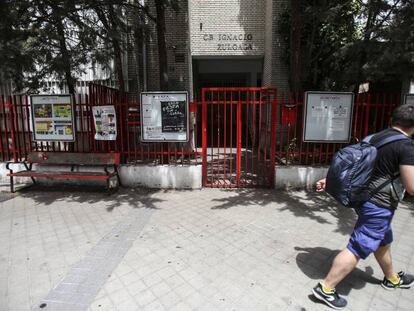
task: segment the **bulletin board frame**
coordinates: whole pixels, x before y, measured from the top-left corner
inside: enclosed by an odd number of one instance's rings
[[[404,104],[414,104],[414,93],[407,93],[406,95],[405,93],[404,100]]]
[[[69,142],[74,142],[76,139],[76,129],[74,105],[72,94],[45,94],[43,95],[30,95],[30,105],[32,133],[34,141]],[[44,127],[43,134],[40,127]]]
[[[189,142],[189,97],[187,91],[170,91],[166,92],[160,91],[155,92],[142,92],[140,98],[141,138],[141,142]]]
[[[330,92],[310,91],[305,93],[304,113],[303,142],[324,143],[349,143],[351,138],[354,104],[354,94],[351,92]]]

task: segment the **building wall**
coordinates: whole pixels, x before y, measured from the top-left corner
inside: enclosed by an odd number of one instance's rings
[[[272,86],[272,68],[273,60],[272,55],[273,55],[272,51],[273,33],[273,16],[272,12],[273,6],[273,0],[266,0],[265,26],[265,54],[263,68],[263,86]]]
[[[272,63],[271,86],[277,87],[279,91],[285,92],[289,92],[289,71],[287,66],[284,60],[284,52],[287,48],[279,33],[279,26],[278,19],[280,15],[285,11],[290,1],[284,0],[274,0],[272,8],[272,23],[273,21],[272,30]]]
[[[169,90],[189,90],[191,78],[189,72],[189,66],[191,59],[189,56],[189,31],[188,4],[188,0],[179,0],[179,10],[175,11],[168,9],[165,14],[166,22],[166,39],[168,66]],[[151,34],[148,38],[147,69],[147,75],[148,91],[159,91],[159,76],[158,53],[157,37],[156,32],[156,27],[155,23],[150,21],[149,24],[151,30]],[[151,13],[156,16],[155,6],[150,6]]]
[[[192,67],[192,59],[200,59],[219,58],[217,59],[259,57],[263,59],[263,69],[262,86],[274,86],[285,91],[289,90],[288,75],[288,70],[282,58],[285,47],[278,33],[278,16],[287,8],[288,0],[179,0],[180,9],[176,12],[170,9],[166,13],[166,37],[168,60],[169,90],[186,90],[192,93],[193,78]],[[151,32],[147,39],[147,91],[159,91],[159,78],[158,49],[155,22],[147,21]],[[150,11],[156,17],[155,7],[151,6]]]
[[[266,0],[202,0],[190,0],[191,19],[190,24],[191,52],[192,56],[244,56],[248,55],[253,56],[264,56],[265,36],[265,4]]]

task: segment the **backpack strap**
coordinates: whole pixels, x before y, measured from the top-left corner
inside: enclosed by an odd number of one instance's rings
[[[363,139],[363,142],[370,143],[376,147],[378,149],[388,144],[397,141],[403,140],[407,140],[411,139],[402,133],[400,134],[393,135],[382,140],[374,144],[371,143],[372,138],[377,134],[374,134],[370,135]]]
[[[387,180],[380,185],[369,193],[371,197],[382,190],[384,188],[390,184],[400,176],[399,172],[392,177],[392,178]]]
[[[386,138],[379,142],[375,144],[373,144],[377,149],[382,147],[388,144],[396,141],[409,140],[410,138],[405,135],[401,133],[402,134],[397,134]],[[377,193],[385,187],[391,183],[401,175],[397,172],[393,177],[387,180],[380,185],[375,189],[371,191],[371,197]],[[369,143],[370,143],[371,139],[376,135],[374,134],[369,136],[368,136],[362,141]]]

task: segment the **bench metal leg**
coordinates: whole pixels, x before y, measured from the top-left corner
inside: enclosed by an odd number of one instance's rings
[[[118,182],[118,187],[121,187],[122,186],[121,181],[118,170],[117,166],[114,166],[114,169],[116,173],[116,175]]]
[[[14,180],[13,176],[10,176],[10,189],[11,193],[12,193],[16,192],[14,190]]]
[[[28,167],[27,165],[24,161],[23,163],[25,167],[27,169],[25,170],[32,171],[32,163],[28,164],[30,165]],[[34,177],[32,176],[30,176],[31,179],[33,183],[36,183],[36,181]]]

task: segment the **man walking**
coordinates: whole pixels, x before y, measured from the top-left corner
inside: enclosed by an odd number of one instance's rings
[[[335,288],[355,267],[360,259],[364,259],[373,253],[385,276],[380,286],[388,290],[399,288],[410,288],[414,283],[414,276],[401,272],[395,273],[392,262],[390,245],[393,240],[391,224],[395,209],[407,190],[410,195],[414,195],[414,142],[411,138],[390,143],[378,149],[376,164],[369,183],[369,189],[374,190],[388,180],[392,179],[391,183],[377,192],[366,202],[362,206],[355,209],[358,215],[358,219],[349,241],[347,247],[336,256],[329,271],[324,280],[313,289],[313,295],[318,299],[334,309],[343,309],[348,302],[338,295]],[[409,104],[400,106],[393,112],[390,128],[375,134],[370,143],[374,144],[391,136],[402,133],[410,138],[414,135],[414,105]],[[326,180],[322,179],[316,183],[316,191],[321,192],[325,190]]]

